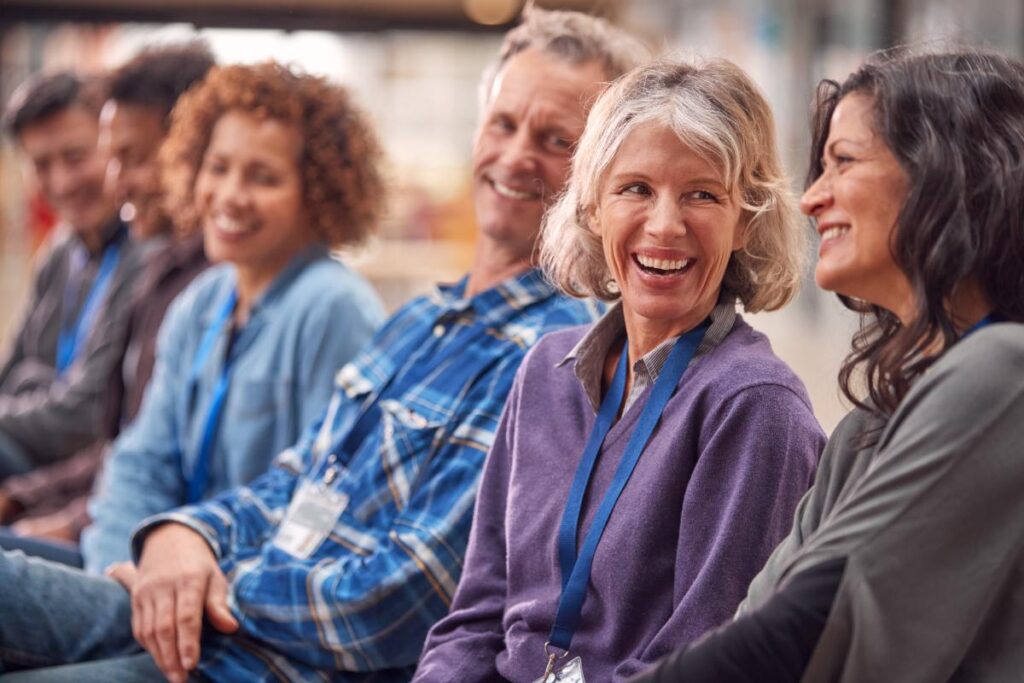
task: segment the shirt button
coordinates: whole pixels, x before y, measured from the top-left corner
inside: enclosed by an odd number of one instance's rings
[[[444,335],[445,329],[443,325],[437,323],[433,329],[433,335],[436,337],[440,337]]]
[[[333,464],[337,462],[338,458],[336,454],[332,453],[328,456],[327,460],[328,464]]]

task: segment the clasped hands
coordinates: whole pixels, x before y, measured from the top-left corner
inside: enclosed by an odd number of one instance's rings
[[[132,628],[134,637],[151,655],[158,666],[171,683],[184,683],[199,661],[201,631],[204,614],[214,628],[225,634],[235,633],[240,626],[229,609],[227,600],[228,584],[209,546],[198,533],[181,524],[168,523],[154,529],[147,537],[137,567],[130,562],[120,563],[107,568],[106,574],[124,586],[131,596]]]

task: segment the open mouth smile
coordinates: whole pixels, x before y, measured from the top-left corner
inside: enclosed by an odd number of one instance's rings
[[[633,254],[634,261],[641,270],[646,273],[657,276],[668,277],[681,274],[687,271],[695,260],[691,258],[681,259],[666,259],[654,258],[638,254]]]

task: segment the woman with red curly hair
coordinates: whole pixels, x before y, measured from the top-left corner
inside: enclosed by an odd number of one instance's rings
[[[271,456],[297,441],[301,429],[322,414],[332,392],[334,371],[352,358],[382,318],[383,311],[370,285],[328,254],[330,249],[360,242],[372,229],[383,205],[379,147],[362,114],[352,106],[346,91],[319,78],[298,75],[275,63],[214,68],[203,82],[184,96],[172,114],[171,132],[160,153],[170,212],[183,232],[202,231],[207,257],[218,264],[191,284],[173,304],[161,328],[154,374],[136,422],[116,440],[99,491],[89,506],[94,522],[83,535],[82,550],[87,570],[97,572],[130,558],[129,539],[132,529],[146,517],[248,482],[267,469]]]

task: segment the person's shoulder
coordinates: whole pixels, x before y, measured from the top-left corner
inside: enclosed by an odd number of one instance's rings
[[[1011,322],[990,324],[978,330],[955,345],[936,365],[946,364],[956,366],[963,370],[969,369],[973,371],[983,370],[1001,374],[1010,367],[1018,367],[1024,363],[1024,324]]]
[[[748,324],[739,315],[732,329],[716,348],[704,357],[703,366],[698,374],[705,383],[726,382],[731,393],[755,387],[774,387],[793,392],[809,405],[809,398],[803,384],[791,367],[776,355],[767,337]]]
[[[181,311],[201,311],[206,309],[224,296],[234,285],[234,269],[232,265],[225,263],[213,265],[200,273],[185,287],[172,304],[172,308]]]
[[[534,319],[534,324],[542,335],[553,331],[575,326],[586,325],[595,321],[604,313],[605,307],[602,303],[593,299],[583,299],[571,297],[560,293],[554,293],[539,305],[528,311],[527,315]]]
[[[998,403],[999,396],[1024,394],[1024,324],[1007,322],[988,325],[958,342],[927,370],[908,395],[907,399],[916,399],[925,394],[939,390],[949,394],[951,399],[978,409]]]
[[[319,310],[337,312],[340,308],[350,314],[353,310],[378,324],[384,318],[384,308],[376,291],[366,278],[340,261],[333,257],[325,255],[310,262],[297,277],[299,286],[290,288],[286,298],[290,299],[287,306],[298,306]]]

